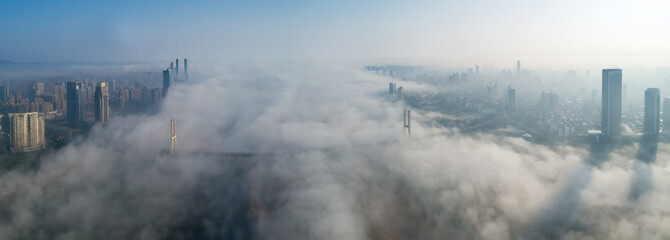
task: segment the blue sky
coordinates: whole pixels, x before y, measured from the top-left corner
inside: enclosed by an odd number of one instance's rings
[[[666,12],[670,5],[662,1],[646,0],[642,1],[500,1],[480,0],[455,2],[451,1],[195,1],[28,1],[4,0],[0,4],[0,58],[19,61],[148,61],[187,56],[206,60],[235,59],[381,59],[432,62],[455,65],[462,64],[483,64],[500,65],[520,59],[540,65],[558,65],[565,66],[597,63],[609,66],[662,65],[670,59],[670,16]]]

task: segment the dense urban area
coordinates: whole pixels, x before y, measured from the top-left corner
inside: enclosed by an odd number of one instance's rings
[[[0,103],[2,136],[0,140],[3,146],[0,161],[3,170],[8,170],[15,167],[28,168],[36,167],[40,156],[54,149],[61,148],[77,137],[85,135],[94,124],[106,124],[111,118],[131,114],[150,114],[156,111],[161,101],[176,83],[188,81],[188,60],[184,58],[181,75],[178,58],[169,67],[161,71],[151,72],[124,72],[100,74],[80,73],[63,74],[31,80],[4,80],[0,86]]]
[[[598,141],[604,135],[601,123],[607,119],[602,117],[601,111],[607,111],[607,107],[601,108],[601,101],[607,103],[609,98],[603,98],[603,90],[607,95],[607,89],[586,89],[575,85],[572,89],[558,88],[542,82],[541,78],[548,78],[539,71],[530,71],[521,69],[521,62],[517,60],[517,67],[515,71],[504,69],[494,74],[481,74],[478,65],[461,73],[454,73],[433,67],[392,65],[376,66],[365,66],[366,70],[393,79],[386,94],[389,100],[403,102],[408,108],[425,111],[433,111],[442,114],[434,120],[441,126],[449,128],[454,127],[465,133],[490,133],[508,136],[521,137],[532,142],[546,144],[560,142],[577,145]],[[618,72],[618,95],[612,95],[618,102],[618,116],[621,127],[614,136],[631,139],[638,138],[645,134],[657,134],[663,129],[670,129],[670,120],[663,124],[663,119],[670,119],[670,98],[663,98],[663,109],[660,108],[661,96],[659,88],[649,88],[644,91],[644,101],[628,98],[628,85],[623,83],[620,69],[603,69],[603,84],[609,80],[607,76],[607,72]],[[576,71],[568,70],[559,77],[572,84],[577,81],[584,81],[589,74],[588,70],[581,77]],[[402,86],[404,82],[430,83],[431,90],[413,91]],[[564,90],[564,94],[561,98],[558,93],[548,89]],[[522,93],[514,86],[520,86]]]

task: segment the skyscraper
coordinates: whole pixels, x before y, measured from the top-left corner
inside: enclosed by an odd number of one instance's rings
[[[657,88],[648,88],[645,92],[645,102],[644,111],[645,109],[644,118],[644,135],[656,135],[659,133],[660,125],[660,90]]]
[[[121,89],[119,92],[119,107],[121,111],[125,111],[129,104],[130,98],[129,90],[127,89]]]
[[[184,69],[183,78],[184,80],[188,80],[188,62],[186,58],[184,58]]]
[[[176,67],[175,70],[175,78],[178,79],[179,77],[179,59],[176,59],[175,62],[176,63],[175,66]]]
[[[507,106],[508,110],[512,110],[515,109],[516,102],[516,98],[515,89],[509,88],[508,89],[508,93]]]
[[[549,112],[557,110],[559,103],[559,99],[558,94],[554,93],[555,92],[548,93],[542,92],[541,94],[540,103],[540,107],[542,111],[546,111]]]
[[[601,116],[602,118],[601,125],[602,135],[611,137],[618,136],[622,133],[621,132],[622,104],[622,73],[621,69],[603,69],[602,74],[602,106]]]
[[[27,152],[41,149],[45,147],[44,117],[39,115],[37,112],[32,112],[28,113],[9,113],[10,150],[13,152]]]
[[[158,104],[160,102],[161,96],[160,89],[156,88],[155,87],[152,91],[151,89],[151,103],[154,104]]]
[[[476,76],[479,76],[479,65],[476,65]]]
[[[670,136],[670,98],[664,98],[663,105],[663,131],[664,135],[666,135]]]
[[[109,122],[109,96],[108,87],[106,82],[101,82],[96,86],[95,91],[95,120],[98,122]]]
[[[82,82],[67,82],[67,122],[70,127],[77,128],[81,127],[83,123],[82,92],[83,85]]]
[[[521,72],[521,65],[520,60],[517,60],[516,72],[517,76],[520,76]]]
[[[40,82],[36,82],[34,87],[35,89],[35,98],[36,98],[44,94],[44,83]]]
[[[10,95],[9,92],[9,86],[7,85],[3,85],[1,86],[0,87],[0,100],[4,103],[8,100]]]
[[[162,94],[164,99],[167,96],[168,92],[168,90],[172,88],[172,82],[171,73],[170,69],[167,69],[163,70],[163,89]]]

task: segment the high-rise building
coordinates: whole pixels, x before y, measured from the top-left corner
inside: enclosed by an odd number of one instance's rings
[[[83,101],[82,90],[83,86],[82,82],[67,82],[67,121],[69,126],[75,128],[82,127],[83,123],[83,114],[82,99]]]
[[[390,84],[389,82],[389,89],[388,93],[390,94],[394,94],[396,91],[396,84],[391,82]]]
[[[154,88],[151,92],[151,103],[154,104],[158,104],[160,102],[161,96],[160,89],[156,88]]]
[[[479,65],[476,65],[476,76],[479,76]]]
[[[622,104],[622,73],[621,69],[602,69],[602,108],[601,115],[602,119],[601,124],[601,131],[604,136],[612,137],[621,135]]]
[[[178,79],[179,77],[179,59],[176,59],[175,62],[176,63],[175,66],[176,67],[175,70],[175,78]]]
[[[644,135],[656,135],[659,133],[660,125],[660,90],[657,88],[648,88],[645,92],[645,102],[644,111],[645,109],[644,118]]]
[[[95,93],[95,120],[98,122],[109,122],[109,96],[108,87],[106,82],[101,82],[96,86]]]
[[[129,105],[130,97],[129,90],[127,89],[121,89],[119,92],[119,109],[122,111],[128,110],[126,109]]]
[[[515,109],[516,105],[516,96],[515,89],[509,88],[508,87],[507,106],[508,110],[512,110]]]
[[[517,60],[516,72],[517,76],[520,76],[521,72],[521,65],[520,60]]]
[[[670,98],[664,98],[663,105],[663,131],[664,135],[669,135],[670,137]]]
[[[186,58],[184,58],[184,69],[183,78],[184,80],[188,80],[189,75],[188,74],[188,62]]]
[[[173,84],[172,80],[171,73],[170,69],[167,69],[163,70],[163,89],[162,94],[164,99],[167,96],[168,92],[168,90],[172,88],[172,84]]]
[[[554,93],[555,92],[548,93],[542,92],[541,94],[540,103],[540,107],[542,111],[552,111],[557,110],[559,103],[559,99],[558,94]]]
[[[44,95],[44,83],[42,82],[36,82],[35,85],[35,98],[40,97],[38,96]]]
[[[455,84],[459,82],[459,77],[458,73],[455,73],[451,75],[450,74],[448,78],[449,84]]]
[[[0,87],[0,99],[2,102],[3,103],[7,102],[7,99],[8,101],[10,95],[9,92],[9,85],[3,85],[1,86]]]
[[[32,112],[28,113],[9,113],[10,150],[14,152],[27,152],[41,149],[45,147],[44,117],[39,115],[37,112]]]

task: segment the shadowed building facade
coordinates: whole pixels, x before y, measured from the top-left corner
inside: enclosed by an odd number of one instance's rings
[[[67,82],[67,120],[68,126],[75,128],[82,127],[83,123],[83,113],[82,102],[83,98],[82,93],[83,84],[80,82]]]
[[[610,137],[621,136],[622,103],[622,74],[621,69],[602,69],[602,98],[601,125],[602,135]]]
[[[645,92],[644,120],[644,135],[658,135],[660,128],[660,90],[657,88],[648,88]]]
[[[0,87],[0,101],[2,101],[2,103],[8,102],[6,101],[8,100],[10,95],[9,90],[9,86],[7,85],[3,85],[1,86]]]
[[[13,152],[27,152],[39,150],[45,148],[45,134],[44,117],[35,112],[30,113],[9,113],[9,115],[10,150]]]
[[[172,88],[172,83],[173,85],[172,78],[172,73],[170,69],[167,69],[163,70],[163,86],[162,97],[164,98],[167,96],[168,92],[168,90]]]
[[[108,87],[106,82],[101,82],[96,86],[95,93],[95,116],[96,122],[109,122],[109,96]]]

